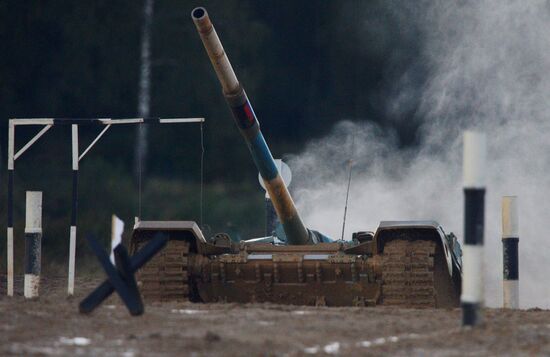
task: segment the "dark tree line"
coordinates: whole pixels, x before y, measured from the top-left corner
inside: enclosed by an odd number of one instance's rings
[[[385,100],[418,51],[418,37],[403,11],[395,10],[395,4],[381,1],[204,1],[239,76],[249,94],[275,153],[296,152],[308,138],[322,135],[340,119],[371,120],[385,125],[391,115]],[[75,117],[113,116],[130,117],[137,115],[141,25],[143,20],[142,1],[4,1],[0,3],[0,39],[3,49],[0,59],[0,116],[4,129],[7,118],[40,116]],[[189,16],[195,2],[159,0],[155,2],[152,41],[152,57],[151,116],[203,116],[207,117],[208,177],[210,181],[222,175],[242,180],[242,170],[228,171],[240,162],[249,161],[245,150],[234,130],[214,75]],[[192,152],[197,143],[197,135],[182,135],[180,130],[153,134],[149,167],[155,174],[169,175],[178,167],[183,152]],[[111,159],[116,164],[132,165],[131,134],[119,133],[116,141],[123,140],[122,157]],[[401,139],[408,144],[413,140],[408,127],[401,131]],[[415,108],[413,104],[398,115],[412,117]],[[182,148],[179,153],[174,152],[174,143]]]
[[[200,4],[207,8],[239,77],[248,93],[275,156],[299,152],[308,139],[325,135],[337,121],[344,119],[372,121],[396,131],[402,145],[414,144],[417,119],[415,115],[418,98],[411,96],[396,109],[386,99],[395,96],[404,80],[421,83],[425,69],[417,59],[423,34],[415,24],[415,13],[398,1],[304,1],[205,0],[200,3],[177,0],[155,0],[151,44],[151,117],[206,117],[205,134],[206,157],[205,178],[210,194],[210,225],[222,227],[232,224],[250,224],[249,230],[258,230],[262,223],[249,223],[244,215],[261,205],[261,197],[248,207],[224,203],[232,196],[217,185],[221,182],[238,185],[244,182],[258,191],[253,163],[232,121],[215,76],[190,17],[192,8]],[[17,117],[136,117],[137,111],[143,8],[143,0],[83,1],[2,0],[0,4],[0,123],[1,177],[5,177],[7,119]],[[149,195],[156,206],[182,207],[182,202],[170,203],[171,193],[179,185],[190,185],[186,206],[198,206],[195,195],[199,178],[200,135],[198,126],[150,129],[148,159]],[[118,128],[107,134],[82,165],[87,174],[82,187],[95,185],[93,190],[81,192],[90,201],[101,196],[106,210],[117,207],[129,218],[135,213],[136,197],[128,198],[136,190],[131,179],[135,131]],[[52,217],[65,217],[67,201],[64,178],[70,167],[70,135],[67,129],[54,129],[31,150],[19,165],[22,174],[16,178],[20,189],[34,187],[60,190],[53,197],[63,196],[51,207]],[[196,210],[175,208],[170,212],[149,208],[149,215],[158,218],[176,218],[189,213],[198,217]],[[100,203],[80,206],[83,211],[90,210],[89,227],[104,219],[97,211]],[[226,206],[245,218],[220,221],[215,219]],[[82,146],[98,133],[95,128],[82,129]],[[18,132],[19,146],[33,134],[33,128]],[[63,220],[51,231],[63,233],[65,224]],[[5,207],[3,203],[0,212],[3,221]]]

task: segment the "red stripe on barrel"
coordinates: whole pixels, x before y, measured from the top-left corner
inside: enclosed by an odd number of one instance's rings
[[[248,101],[241,106],[237,107],[231,107],[238,126],[242,129],[247,129],[253,126],[256,122],[256,118],[253,110]]]

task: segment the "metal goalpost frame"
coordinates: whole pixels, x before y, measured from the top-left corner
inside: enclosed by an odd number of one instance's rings
[[[54,125],[71,125],[72,131],[71,145],[72,149],[72,199],[71,212],[68,278],[68,295],[74,295],[75,262],[76,246],[78,192],[78,175],[79,163],[83,158],[108,130],[113,125],[134,124],[165,124],[204,123],[205,118],[25,118],[9,119],[8,140],[8,187],[7,230],[7,296],[14,296],[14,252],[13,241],[14,237],[13,218],[14,175],[15,161]],[[104,126],[101,131],[82,153],[79,153],[78,140],[78,125],[95,125]],[[27,125],[43,126],[43,128],[20,149],[15,152],[15,132],[16,126]]]

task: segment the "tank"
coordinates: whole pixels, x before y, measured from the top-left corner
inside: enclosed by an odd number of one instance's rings
[[[235,242],[226,234],[221,233],[206,239],[197,224],[191,221],[144,221],[136,222],[131,240],[131,251],[135,253],[158,232],[164,232],[171,236],[167,246],[138,272],[137,279],[145,301],[242,302],[269,302],[285,304],[328,306],[360,306],[393,305],[413,307],[456,307],[459,303],[462,269],[460,244],[452,233],[447,234],[436,221],[382,221],[375,231],[356,232],[347,240],[334,241],[319,232],[306,228],[278,170],[246,93],[238,80],[206,10],[200,6],[193,10],[191,15],[218,78],[237,127],[250,151],[253,160],[261,176],[283,230],[283,237],[271,236]]]

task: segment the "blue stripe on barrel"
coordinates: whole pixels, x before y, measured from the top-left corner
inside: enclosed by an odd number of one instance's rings
[[[244,104],[234,107],[230,105],[235,121],[246,141],[255,163],[263,179],[267,180],[271,180],[278,176],[278,171],[271,153],[259,128],[259,125],[256,116],[247,97]],[[257,133],[252,128],[256,125]]]
[[[261,132],[258,132],[254,137],[247,141],[251,154],[256,165],[263,179],[267,180],[271,180],[278,176],[278,170],[275,164],[274,160],[263,136]]]

